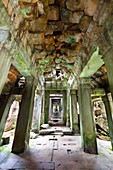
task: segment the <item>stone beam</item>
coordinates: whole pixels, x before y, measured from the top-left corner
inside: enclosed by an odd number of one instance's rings
[[[85,77],[84,78],[86,77],[87,78],[92,76],[104,63],[103,59],[101,57],[103,56],[99,55],[99,49],[97,46],[97,49],[93,54],[87,64],[83,69],[80,75],[81,78]]]
[[[96,97],[105,96],[105,94],[106,94],[104,89],[102,88],[95,88],[97,89],[93,89],[92,92],[91,97]]]

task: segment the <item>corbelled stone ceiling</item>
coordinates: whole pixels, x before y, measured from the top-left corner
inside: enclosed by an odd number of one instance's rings
[[[96,51],[98,50],[98,54],[96,57],[95,61],[98,66],[94,68],[94,72],[92,74],[92,80],[97,79],[96,83],[97,82],[103,83],[101,82],[100,75],[102,80],[102,78],[105,73],[103,67],[101,67],[104,63],[101,58],[104,53],[110,48],[110,36],[111,34],[109,24],[112,17],[108,18],[112,13],[112,2],[109,0],[44,0],[2,0],[3,3],[10,17],[10,35],[11,33],[10,41],[16,40],[15,41],[14,45],[19,47],[15,47],[15,54],[13,64],[20,73],[24,75],[32,75],[36,78],[42,76],[44,76],[46,80],[58,80],[56,79],[64,80],[75,79],[79,77],[82,71],[87,63]],[[19,53],[17,53],[17,48],[19,48]],[[92,62],[91,64],[91,69],[93,70]],[[95,75],[94,73],[98,70],[98,71]]]

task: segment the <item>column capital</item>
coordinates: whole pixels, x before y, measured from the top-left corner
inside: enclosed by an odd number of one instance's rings
[[[33,84],[34,80],[34,77],[30,76],[26,77],[25,78],[26,82],[32,84]]]
[[[83,85],[90,85],[91,83],[91,78],[80,78],[79,81],[79,86],[80,84]]]
[[[76,90],[75,89],[71,89],[70,92],[71,95],[76,95]]]

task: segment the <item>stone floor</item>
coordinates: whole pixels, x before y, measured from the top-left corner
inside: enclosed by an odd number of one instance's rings
[[[44,136],[39,135],[34,139],[30,139],[30,148],[25,152],[23,154],[17,155],[11,153],[10,150],[11,145],[8,145],[8,146],[1,149],[0,156],[0,169],[3,170],[113,170],[113,153],[110,149],[111,145],[109,141],[97,140],[98,144],[99,155],[95,155],[86,153],[83,152],[81,146],[81,137],[79,136],[73,135],[64,135],[59,133],[60,131],[59,127],[55,127],[57,133],[49,135],[42,135]]]

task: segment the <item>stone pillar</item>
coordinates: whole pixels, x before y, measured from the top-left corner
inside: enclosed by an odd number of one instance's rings
[[[18,115],[16,128],[15,133],[12,149],[12,152],[17,154],[20,153],[24,152],[26,145],[27,144],[29,143],[29,139],[31,124],[33,112],[34,99],[35,91],[35,85],[33,85],[33,78],[31,77],[27,77],[26,80],[26,84],[23,90],[22,96],[22,100],[20,106],[19,114]]]
[[[82,138],[82,145],[85,152],[93,154],[97,154],[97,148],[96,137],[94,121],[92,108],[91,99],[91,92],[90,79],[84,78],[80,80],[79,91],[79,103],[80,119],[81,136]]]
[[[44,115],[44,123],[47,124],[48,124],[49,110],[49,91],[47,90],[45,90],[45,102]]]
[[[43,88],[42,92],[42,96],[41,109],[41,122],[40,123],[41,125],[44,124],[44,112],[45,100],[45,90]]]
[[[71,122],[70,115],[70,90],[68,88],[67,93],[67,115],[66,126],[70,127],[71,124],[70,120]]]
[[[78,125],[78,116],[77,105],[77,101],[76,90],[71,90],[71,105],[72,119],[72,128],[73,132],[75,132],[79,130]]]
[[[107,72],[109,84],[112,98],[113,100],[113,49],[110,49],[103,57],[103,59],[105,63],[106,69],[107,67]]]
[[[33,113],[32,126],[32,131],[35,132],[39,132],[40,128],[41,113],[41,109],[42,97],[40,93],[38,93],[38,89],[36,95],[35,93],[34,107]]]
[[[0,100],[0,142],[4,131],[5,124],[8,116],[8,115],[11,105],[12,104],[15,97],[12,95],[13,96],[7,95],[3,95]]]
[[[108,93],[107,95],[109,100],[111,110],[112,116],[113,119],[113,100],[111,94],[112,93]]]
[[[111,110],[110,103],[107,95],[106,95],[102,97],[103,102],[104,102],[106,113],[107,118],[108,122],[108,124],[110,136],[112,148],[113,151],[113,122]]]
[[[67,109],[66,110],[67,104],[67,100],[66,95],[67,97],[67,91],[65,89],[63,92],[63,119],[64,125],[66,125],[67,115],[66,113]]]

